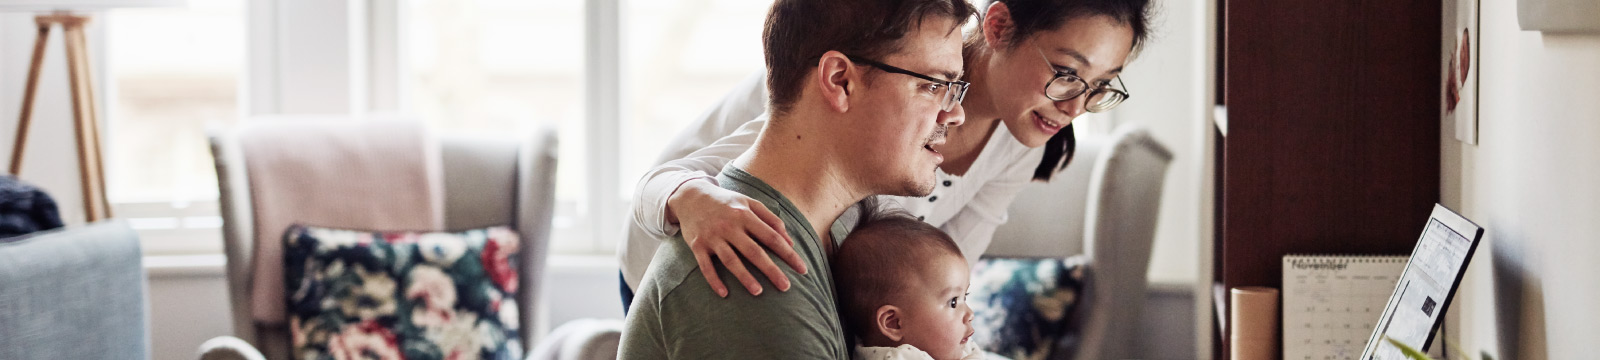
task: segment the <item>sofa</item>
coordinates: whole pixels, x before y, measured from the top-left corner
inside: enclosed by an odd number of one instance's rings
[[[114,220],[41,232],[0,240],[0,359],[149,359],[151,355],[148,316],[148,290],[138,236],[125,222]]]

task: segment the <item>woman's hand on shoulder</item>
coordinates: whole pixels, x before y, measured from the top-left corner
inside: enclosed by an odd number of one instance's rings
[[[681,185],[668,199],[667,210],[668,221],[676,221],[681,229],[681,234],[695,256],[702,274],[713,290],[721,297],[728,296],[728,290],[717,274],[712,258],[718,259],[743,285],[753,295],[759,295],[763,289],[741,259],[741,255],[750,262],[752,267],[760,271],[782,292],[790,289],[790,280],[765,252],[769,249],[799,273],[805,274],[808,270],[793,248],[793,241],[788,237],[782,220],[759,201],[704,180],[691,180]]]

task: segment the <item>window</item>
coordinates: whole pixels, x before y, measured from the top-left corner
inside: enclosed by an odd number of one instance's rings
[[[555,0],[407,0],[350,7],[346,15],[326,16],[329,6],[260,6],[244,0],[192,0],[185,8],[116,10],[111,12],[108,39],[109,92],[108,185],[118,217],[129,218],[146,240],[147,253],[219,253],[216,179],[205,134],[208,125],[230,125],[247,109],[278,109],[254,103],[286,94],[325,93],[328,89],[303,89],[309,85],[281,80],[319,76],[329,68],[305,69],[281,62],[285,54],[336,51],[372,51],[397,38],[393,53],[370,53],[371,60],[329,66],[337,71],[370,75],[376,84],[397,84],[399,110],[446,134],[528,134],[542,127],[558,128],[561,144],[552,250],[563,253],[610,254],[621,237],[633,186],[668,141],[740,81],[762,69],[760,31],[770,1],[733,0],[585,1]],[[296,21],[327,21],[331,18],[370,29],[349,32],[351,46],[300,45],[282,40]],[[593,79],[619,78],[620,91],[601,95],[620,99],[620,107],[585,94]],[[351,87],[352,100],[396,91]],[[246,73],[262,77],[271,86],[244,86]],[[618,109],[615,114],[592,114],[597,109]],[[597,63],[617,64],[615,68],[590,67]]]
[[[610,253],[626,231],[614,225],[623,223],[635,183],[674,134],[725,95],[739,81],[763,68],[760,44],[761,27],[770,2],[742,0],[690,1],[623,1],[625,8],[600,8],[620,15],[621,47],[601,54],[621,54],[620,82],[623,90],[621,119],[606,119],[585,113],[585,104],[600,100],[585,98],[586,51],[605,44],[586,43],[586,21],[596,21],[583,2],[539,0],[529,1],[491,0],[410,0],[401,23],[405,61],[403,111],[418,115],[438,128],[456,132],[502,132],[513,129],[524,134],[541,125],[559,127],[561,144],[553,250],[568,253]],[[615,121],[616,134],[586,134],[589,121]],[[591,154],[590,141],[620,144],[611,154]],[[594,167],[615,167],[598,173],[620,174],[618,179],[590,179]],[[595,198],[589,187],[615,185],[615,190]],[[622,164],[601,160],[618,154]],[[613,201],[615,206],[595,206],[596,201]]]
[[[530,134],[544,125],[558,129],[560,143],[558,168],[556,218],[553,222],[553,250],[567,252],[599,251],[580,239],[592,239],[583,195],[586,191],[584,151],[583,42],[583,2],[546,0],[413,0],[406,2],[406,18],[401,21],[403,50],[402,111],[422,118],[435,129],[448,133],[500,133]]]
[[[108,91],[106,161],[108,196],[118,217],[126,217],[145,239],[145,252],[220,252],[220,242],[196,240],[218,238],[221,219],[216,216],[217,184],[206,135],[207,124],[233,122],[238,116],[244,54],[244,0],[190,0],[185,8],[119,9],[99,18],[106,21]]]
[[[624,14],[624,92],[623,135],[623,195],[630,199],[637,181],[653,164],[662,150],[680,131],[726,95],[738,82],[764,69],[761,36],[766,13],[772,1],[733,0],[698,1],[630,1]]]

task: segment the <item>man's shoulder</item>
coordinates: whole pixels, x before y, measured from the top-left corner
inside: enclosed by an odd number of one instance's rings
[[[784,223],[785,227],[792,231],[807,227],[809,224],[799,210],[780,192],[773,188],[763,180],[751,174],[736,166],[730,164],[716,177],[721,188],[737,192],[761,203],[780,218]]]
[[[753,309],[779,309],[795,306],[812,306],[816,296],[823,295],[831,299],[831,283],[817,277],[815,272],[800,274],[782,260],[774,263],[792,280],[789,291],[780,291],[762,274],[754,273],[754,277],[764,290],[760,296],[751,296],[743,284],[716,259],[712,259],[717,274],[729,290],[729,295],[725,298],[718,296],[701,274],[700,267],[692,251],[680,237],[663,243],[641,287],[639,295],[650,295],[654,306],[674,308],[673,310],[702,311],[712,311],[734,307]],[[776,255],[767,249],[768,256],[777,259]],[[804,259],[808,254],[800,252]]]
[[[665,242],[641,286],[631,313],[626,337],[644,336],[630,339],[629,352],[636,355],[654,354],[655,350],[685,358],[837,358],[844,354],[844,337],[837,315],[831,283],[821,276],[827,269],[816,269],[803,276],[782,262],[776,262],[792,282],[789,290],[780,292],[763,274],[754,276],[764,289],[759,296],[751,296],[741,282],[721,265],[716,265],[716,273],[730,291],[726,299],[717,295],[701,275],[693,254],[681,240]]]
[[[685,283],[693,283],[685,280],[698,271],[698,265],[693,254],[689,249],[681,233],[663,241],[658,249],[637,289],[638,295],[644,295],[648,292],[658,298],[663,295],[672,294]]]

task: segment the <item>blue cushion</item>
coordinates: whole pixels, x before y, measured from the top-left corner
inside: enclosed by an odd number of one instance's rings
[[[1016,359],[1041,359],[1050,357],[1052,351],[1069,348],[1076,334],[1068,324],[1084,282],[1087,268],[1083,256],[1061,259],[983,258],[974,266],[968,303],[974,311],[974,341],[985,351]]]

